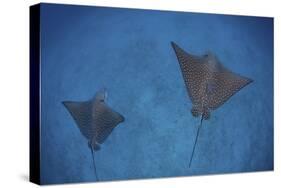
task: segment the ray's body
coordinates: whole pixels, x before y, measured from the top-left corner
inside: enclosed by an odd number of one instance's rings
[[[111,133],[116,126],[120,123],[125,121],[125,118],[120,114],[112,109],[105,103],[107,98],[107,93],[105,89],[102,89],[96,93],[96,94],[91,100],[80,102],[64,101],[63,103],[77,124],[79,129],[83,136],[87,139],[88,143],[88,147],[90,148],[92,155],[96,180],[99,181],[96,167],[95,156],[95,152],[100,150],[100,144],[102,144]]]
[[[191,100],[193,105],[191,111],[192,115],[196,117],[201,116],[201,120],[197,132],[189,164],[190,168],[193,157],[199,134],[202,124],[203,120],[206,120],[210,118],[210,111],[218,108],[222,105],[232,96],[237,92],[247,85],[252,82],[252,80],[232,72],[224,67],[216,56],[211,53],[208,53],[202,56],[198,56],[192,55],[186,52],[173,42],[171,44],[176,54],[181,70],[182,74],[188,94]]]

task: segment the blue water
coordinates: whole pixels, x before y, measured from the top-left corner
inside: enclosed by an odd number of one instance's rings
[[[117,126],[96,154],[96,165],[100,181],[183,176],[206,174],[273,170],[273,18],[233,16],[142,10],[43,4],[41,8],[41,97],[41,180],[43,184],[95,181],[92,157],[85,138],[83,137],[73,119],[61,102],[66,100],[83,101],[92,98],[99,89],[105,86],[108,90],[108,104],[126,118],[125,122]],[[198,55],[211,51],[217,55],[224,66],[235,72],[255,80],[232,97],[222,106],[211,113],[211,119],[203,122],[191,168],[188,165],[200,119],[192,116],[190,112],[192,105],[187,93],[177,60],[169,41],[173,41],[190,53]]]

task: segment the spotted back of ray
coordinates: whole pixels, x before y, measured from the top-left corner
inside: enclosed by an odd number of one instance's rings
[[[176,54],[182,73],[187,90],[193,105],[201,109],[200,113],[203,113],[204,109],[210,109],[214,110],[223,104],[232,96],[241,89],[248,84],[252,82],[252,80],[248,78],[239,75],[230,71],[224,67],[214,55],[210,53],[203,56],[195,56],[190,54],[186,52],[173,42],[172,41],[172,46]]]
[[[92,100],[84,102],[73,102],[67,101],[63,102],[64,105],[68,110],[78,126],[81,132],[87,139],[89,143],[94,144],[93,147],[94,147],[96,143],[101,144],[103,143],[117,125],[126,119],[120,114],[111,109],[105,102],[103,98],[97,97],[101,95],[96,95]]]

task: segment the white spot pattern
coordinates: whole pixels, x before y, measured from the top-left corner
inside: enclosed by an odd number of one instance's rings
[[[214,110],[222,105],[233,95],[248,84],[252,82],[252,80],[248,78],[239,75],[230,71],[224,67],[214,55],[210,53],[203,56],[196,56],[189,54],[182,49],[176,44],[172,42],[172,46],[175,52],[178,59],[184,80],[189,96],[193,104],[193,113],[197,112],[201,114],[206,115],[206,118],[210,117],[209,110]]]

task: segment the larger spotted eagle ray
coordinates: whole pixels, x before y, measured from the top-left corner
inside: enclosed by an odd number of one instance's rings
[[[206,120],[210,118],[210,111],[218,108],[222,105],[232,96],[244,87],[253,81],[250,79],[232,72],[223,66],[215,55],[210,52],[202,56],[198,56],[192,55],[186,52],[173,42],[170,42],[176,54],[181,70],[182,74],[188,94],[192,102],[193,106],[191,110],[192,115],[196,117],[201,116],[201,120],[197,132],[192,152],[189,163],[190,168],[192,161],[200,130],[202,126],[203,119]]]
[[[102,89],[97,92],[93,98],[87,101],[80,102],[66,101],[63,102],[64,105],[70,113],[73,118],[78,126],[83,136],[87,139],[88,143],[88,147],[90,148],[92,155],[95,174],[97,182],[99,180],[96,168],[94,153],[100,150],[100,144],[104,143],[107,138],[118,124],[126,120],[121,114],[120,114],[112,109],[105,103],[107,98],[107,93],[106,89]]]

